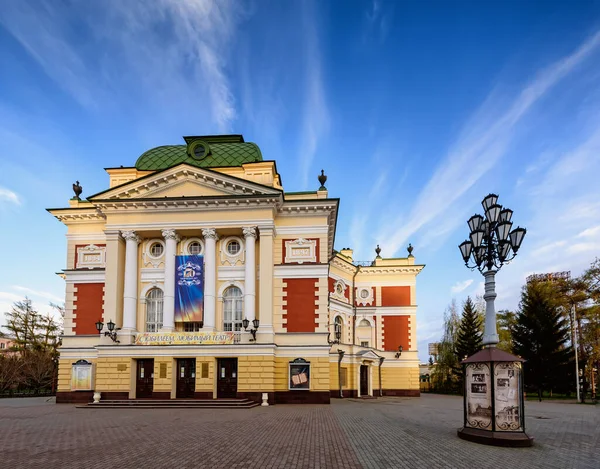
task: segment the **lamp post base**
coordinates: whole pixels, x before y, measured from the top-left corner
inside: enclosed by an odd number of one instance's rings
[[[481,444],[506,447],[532,447],[534,439],[523,432],[495,432],[484,430],[469,428],[461,428],[456,432],[459,438]]]

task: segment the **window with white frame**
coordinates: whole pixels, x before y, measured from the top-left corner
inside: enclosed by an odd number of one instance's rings
[[[164,294],[162,290],[158,288],[153,288],[146,294],[146,332],[158,332],[161,327],[162,329],[163,321],[163,316]]]
[[[156,258],[161,257],[164,251],[164,247],[161,243],[157,242],[155,242],[150,246],[149,251],[151,257]]]
[[[240,251],[241,247],[239,242],[236,240],[232,240],[228,242],[226,247],[227,251],[228,254],[233,256],[237,255]]]
[[[241,290],[237,287],[231,285],[223,294],[223,331],[241,331],[242,327],[243,311],[243,298]]]
[[[343,320],[341,316],[337,316],[334,321],[334,335],[338,330],[339,332],[341,337],[340,342],[344,343],[343,328]]]

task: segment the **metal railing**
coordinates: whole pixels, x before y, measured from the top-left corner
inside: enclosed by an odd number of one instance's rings
[[[353,265],[358,266],[368,267],[374,265],[374,261],[353,261]]]

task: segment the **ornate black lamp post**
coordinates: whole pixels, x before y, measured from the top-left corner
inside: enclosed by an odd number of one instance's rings
[[[466,266],[472,270],[476,268],[485,276],[485,291],[484,298],[486,302],[486,312],[483,345],[496,345],[499,341],[496,327],[496,316],[494,307],[495,291],[495,274],[501,268],[503,264],[509,262],[516,256],[526,232],[524,228],[517,227],[511,231],[513,211],[497,204],[498,196],[494,194],[490,194],[483,199],[482,204],[485,211],[485,218],[477,214],[472,216],[468,221],[470,231],[470,241],[464,241],[459,247]]]
[[[497,203],[498,195],[490,194],[481,201],[486,217],[476,214],[469,219],[470,239],[461,243],[459,247],[466,266],[472,270],[477,268],[485,278],[485,294],[486,308],[483,343],[484,349],[463,360],[464,375],[464,427],[458,430],[458,437],[479,443],[502,446],[532,446],[533,439],[525,434],[523,391],[522,359],[496,348],[499,338],[497,333],[494,301],[496,297],[495,286],[495,273],[506,263],[510,262],[516,255],[526,233],[526,229],[518,227],[512,230],[512,210],[503,207]]]

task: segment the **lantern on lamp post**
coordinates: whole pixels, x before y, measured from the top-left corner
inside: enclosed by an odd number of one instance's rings
[[[485,278],[485,288],[484,299],[486,303],[483,343],[484,349],[462,360],[464,381],[464,426],[457,431],[460,438],[480,443],[501,446],[531,446],[534,440],[525,433],[523,388],[522,359],[496,348],[499,338],[496,325],[495,298],[495,275],[502,266],[514,259],[521,246],[526,230],[520,227],[513,229],[512,217],[513,211],[500,205],[496,194],[489,194],[482,201],[485,216],[475,214],[467,221],[470,230],[469,239],[460,244],[459,248],[465,265],[472,270],[477,268]]]

